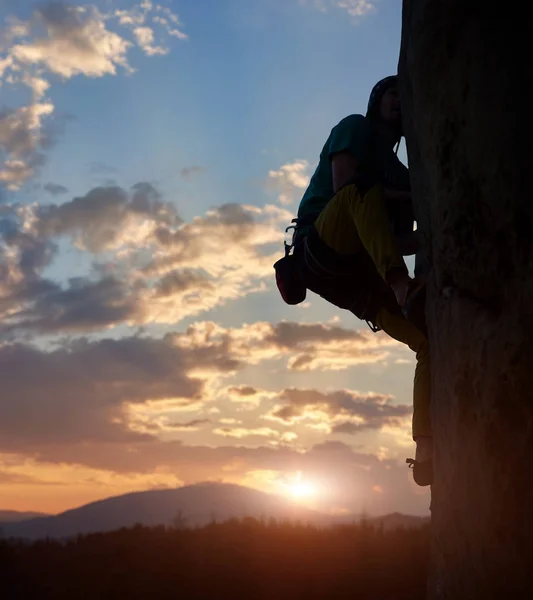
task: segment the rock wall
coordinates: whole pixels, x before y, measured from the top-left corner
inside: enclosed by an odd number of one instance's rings
[[[409,163],[418,222],[426,240],[433,267],[428,290],[427,311],[432,367],[432,415],[435,439],[435,481],[432,491],[433,542],[428,597],[433,600],[522,599],[533,597],[533,209],[532,97],[529,92],[533,73],[533,41],[527,3],[492,3],[473,0],[404,0],[399,72]]]

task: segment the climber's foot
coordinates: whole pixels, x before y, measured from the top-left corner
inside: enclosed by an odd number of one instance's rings
[[[424,486],[431,485],[433,478],[433,440],[431,436],[417,436],[415,439],[417,445],[416,450],[415,459],[406,459],[406,463],[413,469],[413,476],[415,483],[420,486]]]
[[[406,462],[413,471],[413,478],[416,484],[423,487],[426,486],[431,485],[433,481],[433,460],[431,459],[424,461],[417,461],[413,459],[407,458]]]

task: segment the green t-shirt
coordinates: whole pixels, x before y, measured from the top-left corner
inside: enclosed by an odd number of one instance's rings
[[[410,190],[408,169],[403,165],[394,152],[380,137],[375,131],[370,121],[362,115],[354,114],[343,119],[333,128],[321,152],[319,163],[302,198],[298,211],[298,218],[309,219],[315,219],[334,195],[331,159],[334,154],[344,151],[350,152],[360,163],[363,171],[373,174],[379,182],[388,187],[399,190]]]

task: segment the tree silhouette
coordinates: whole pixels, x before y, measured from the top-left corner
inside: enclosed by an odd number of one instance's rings
[[[174,598],[232,600],[293,600],[297,598],[313,600],[369,599],[422,600],[425,596],[429,530],[427,526],[410,530],[401,529],[385,532],[368,522],[365,526],[353,525],[323,529],[291,522],[266,522],[249,518],[210,524],[200,528],[153,527],[137,526],[108,533],[84,535],[65,541],[42,540],[32,543],[0,539],[0,577],[3,598],[7,600],[75,600],[130,598],[170,599]]]
[[[172,525],[175,529],[179,530],[184,529],[187,525],[188,519],[185,515],[182,509],[181,508],[177,510],[176,514],[172,520]]]

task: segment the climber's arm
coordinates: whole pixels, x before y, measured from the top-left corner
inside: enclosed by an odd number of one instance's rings
[[[328,152],[331,164],[334,194],[352,178],[358,174],[358,169],[368,160],[371,149],[372,130],[365,118],[361,115],[350,115],[341,121],[332,131],[329,139]]]
[[[359,167],[359,163],[355,157],[348,151],[340,152],[333,155],[331,161],[333,184],[333,191],[335,193],[352,178],[356,175]]]

